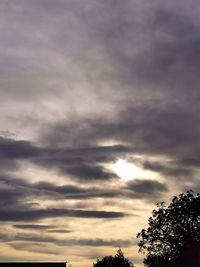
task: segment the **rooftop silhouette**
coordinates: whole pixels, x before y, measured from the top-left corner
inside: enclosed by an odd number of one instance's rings
[[[11,267],[65,267],[67,266],[66,262],[0,262],[0,266]]]

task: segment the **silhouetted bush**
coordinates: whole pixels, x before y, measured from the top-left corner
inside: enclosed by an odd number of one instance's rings
[[[128,260],[130,259],[125,258],[123,253],[121,249],[120,249],[116,252],[118,253],[114,256],[107,256],[101,259],[102,260],[97,259],[97,262],[93,264],[93,267],[134,267],[134,266],[131,261]]]

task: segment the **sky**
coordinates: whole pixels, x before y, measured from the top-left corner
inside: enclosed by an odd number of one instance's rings
[[[99,258],[109,255],[114,255],[119,247],[134,263],[137,267],[141,267],[143,255],[138,254],[137,233],[147,226],[148,219],[156,203],[163,201],[169,202],[173,196],[190,189],[200,192],[200,104],[200,6],[197,0],[153,1],[139,0],[0,0],[0,200],[0,261],[66,261],[74,267],[89,267]]]

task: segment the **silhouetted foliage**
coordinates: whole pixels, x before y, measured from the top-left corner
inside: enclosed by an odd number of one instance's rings
[[[121,249],[120,249],[116,252],[118,253],[114,256],[107,256],[101,259],[102,260],[97,259],[97,262],[93,264],[93,267],[134,267],[134,266],[131,261],[128,260],[130,259],[125,258],[123,253]]]
[[[151,267],[172,266],[180,267],[189,266],[200,266],[200,194],[194,195],[193,191],[191,190],[174,197],[168,207],[166,207],[164,202],[157,204],[157,209],[153,210],[152,215],[148,221],[149,226],[146,230],[144,229],[136,236],[141,239],[138,245],[140,247],[139,251],[146,253],[146,257],[144,261],[145,266]]]

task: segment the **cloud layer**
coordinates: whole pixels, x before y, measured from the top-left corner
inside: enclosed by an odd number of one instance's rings
[[[49,256],[53,260],[58,260],[64,253],[62,246],[71,247],[69,260],[76,265],[88,266],[88,259],[113,252],[110,248],[119,246],[126,247],[128,255],[138,257],[135,253],[135,241],[130,241],[130,232],[136,234],[144,226],[140,223],[147,220],[154,203],[164,200],[168,202],[173,195],[190,188],[199,190],[200,111],[199,106],[199,55],[200,33],[199,6],[197,1],[162,1],[128,0],[124,2],[120,0],[95,1],[41,0],[3,0],[0,4],[0,32],[1,38],[0,51],[0,127],[0,224],[8,230],[1,234],[5,241],[0,254],[0,259],[6,259],[9,246],[10,256],[13,260],[22,260],[38,258],[45,261]],[[126,163],[120,171],[114,171],[119,158]],[[48,243],[48,247],[44,247],[39,250],[37,244],[41,242]],[[61,235],[68,235],[68,241],[62,241]],[[38,235],[39,231],[45,233],[44,239]]]

